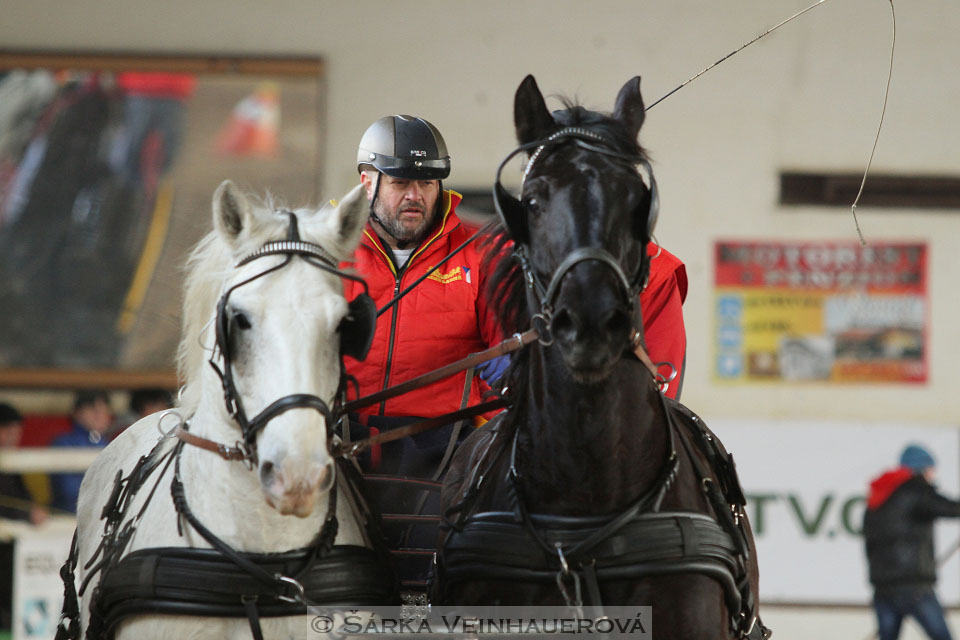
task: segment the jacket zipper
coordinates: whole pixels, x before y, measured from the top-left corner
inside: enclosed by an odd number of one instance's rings
[[[399,308],[402,301],[398,301],[392,309],[390,335],[388,343],[388,351],[383,382],[382,389],[386,389],[389,383],[396,330]],[[407,269],[401,269],[395,280],[395,285],[393,293],[393,298],[399,294],[402,275]],[[381,401],[378,414],[381,416],[385,416],[385,409],[386,399]]]
[[[390,335],[388,343],[388,352],[383,381],[380,389],[388,389],[392,363],[392,359],[394,348],[396,328],[401,300],[396,303],[392,309]],[[411,255],[404,267],[398,270],[395,280],[395,285],[393,293],[394,298],[400,293],[402,278],[414,260],[424,254],[429,247],[441,237],[447,235],[460,226],[459,221],[456,226],[434,237],[428,244],[417,250]],[[386,399],[381,401],[379,408],[378,415],[385,416],[385,409]],[[383,256],[384,259],[390,262],[390,258]]]

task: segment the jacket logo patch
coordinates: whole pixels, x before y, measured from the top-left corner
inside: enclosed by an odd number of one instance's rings
[[[463,280],[464,276],[461,267],[459,265],[446,273],[443,273],[438,270],[432,273],[428,276],[428,279],[437,281],[443,284],[448,284],[452,282]]]

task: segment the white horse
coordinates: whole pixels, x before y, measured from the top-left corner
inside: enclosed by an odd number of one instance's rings
[[[80,603],[80,624],[84,634],[91,620],[90,601],[104,573],[95,571],[104,529],[101,512],[114,490],[119,470],[125,479],[143,455],[158,463],[138,491],[130,496],[119,531],[131,520],[136,526],[122,554],[162,547],[211,548],[195,526],[176,513],[170,487],[178,465],[187,506],[201,524],[233,550],[255,553],[274,553],[309,547],[326,521],[331,487],[336,485],[337,545],[370,546],[370,537],[360,523],[355,500],[340,481],[333,485],[337,470],[328,450],[328,419],[307,398],[319,398],[332,407],[341,374],[339,327],[349,311],[335,263],[347,258],[358,244],[367,215],[367,200],[358,186],[338,206],[317,211],[277,212],[255,206],[229,181],[223,182],[213,196],[214,229],[195,249],[189,261],[178,368],[185,387],[177,408],[141,419],[110,444],[86,472],[78,504],[76,588],[89,578]],[[188,616],[172,614],[130,616],[114,628],[117,638],[250,638],[252,626],[248,619]],[[226,406],[220,374],[206,362],[211,358],[232,381],[242,417],[255,422],[265,407],[268,415],[249,438],[249,447],[235,447],[234,452],[256,451],[247,461],[230,461],[171,435],[177,425],[185,425],[191,435],[227,445],[244,442],[240,427]],[[265,637],[306,637],[308,620],[303,615],[260,619]],[[289,400],[280,410],[270,411],[278,399]],[[280,251],[284,245],[305,251]],[[225,302],[218,311],[218,301],[226,292]],[[290,234],[291,224],[299,228],[299,234]]]

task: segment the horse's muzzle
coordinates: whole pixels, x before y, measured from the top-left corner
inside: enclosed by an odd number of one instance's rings
[[[624,305],[617,289],[613,287],[595,287],[591,290],[580,283],[579,278],[571,277],[564,285],[550,324],[550,331],[566,365],[577,380],[583,382],[596,382],[607,376],[628,343],[632,322],[630,310]]]
[[[267,460],[260,463],[259,473],[262,490],[269,505],[283,515],[293,515],[303,518],[310,516],[318,506],[320,496],[331,489],[335,473],[332,461],[326,463],[297,464],[301,461],[285,460],[281,466]]]

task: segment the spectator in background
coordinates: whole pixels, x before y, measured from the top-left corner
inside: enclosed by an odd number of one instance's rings
[[[0,518],[28,521],[35,525],[40,524],[47,518],[48,513],[42,506],[35,504],[20,474],[0,472]],[[6,403],[0,403],[0,450],[14,449],[18,447],[21,440],[23,427],[21,414],[12,406]]]
[[[935,640],[950,640],[952,636],[946,624],[942,608],[934,592],[937,564],[935,559],[933,525],[938,517],[960,517],[960,501],[953,501],[939,494],[932,484],[935,473],[935,460],[925,448],[914,444],[905,448],[901,455],[899,467],[884,473],[871,482],[863,528],[871,583],[874,587],[874,608],[877,616],[880,640],[897,640],[904,616],[913,616],[929,637]]]
[[[52,440],[51,447],[104,447],[108,444],[105,435],[112,425],[113,418],[107,393],[102,390],[85,390],[77,393],[71,417],[71,430]],[[83,473],[60,473],[51,475],[52,507],[75,514],[78,495]]]
[[[41,524],[48,516],[46,509],[34,503],[26,487],[20,474],[6,473],[0,472],[0,518],[27,521],[35,525]],[[0,629],[9,630],[11,626],[13,571],[13,540],[2,540],[0,544]],[[22,434],[22,416],[14,407],[6,403],[0,403],[0,450],[12,449],[19,446]]]
[[[173,398],[171,393],[165,389],[157,388],[147,388],[131,391],[128,410],[116,419],[108,435],[111,441],[127,428],[143,418],[154,413],[168,409],[173,408]]]
[[[165,389],[155,388],[149,388],[145,389],[139,389],[132,392],[130,398],[130,411],[135,415],[137,420],[157,412],[171,408],[173,405],[173,401],[171,393]]]

